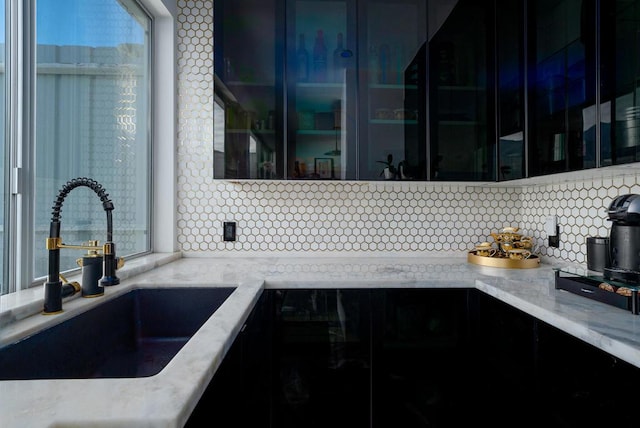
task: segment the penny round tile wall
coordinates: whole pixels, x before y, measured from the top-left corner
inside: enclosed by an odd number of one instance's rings
[[[539,253],[545,258],[582,263],[586,260],[586,237],[608,234],[605,209],[615,195],[626,193],[640,193],[637,171],[626,171],[618,177],[585,178],[557,184],[515,185],[506,187],[443,183],[377,182],[220,181],[213,179],[213,5],[211,1],[178,0],[179,15],[177,22],[178,54],[178,143],[177,221],[179,249],[187,255],[212,254],[290,254],[294,255],[379,254],[419,255],[428,252],[462,252],[489,238],[490,233],[508,225],[521,227],[523,233],[533,236]],[[560,248],[547,248],[544,224],[547,215],[557,215],[561,229]],[[237,241],[223,241],[222,229],[225,220],[237,223]]]

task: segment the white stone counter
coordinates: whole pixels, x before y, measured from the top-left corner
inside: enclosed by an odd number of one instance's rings
[[[97,299],[72,298],[63,303],[64,314],[52,316],[27,315],[29,310],[42,305],[43,290],[30,290],[0,301],[0,346],[78,313],[136,287],[177,286],[235,286],[236,290],[161,372],[152,377],[125,379],[0,381],[0,425],[7,428],[14,427],[80,426],[85,427],[181,427],[185,423],[264,288],[476,288],[640,368],[640,316],[554,288],[554,274],[550,264],[532,269],[512,270],[471,265],[466,262],[466,252],[443,256],[408,257],[300,258],[282,257],[266,258],[182,258],[160,267],[157,259],[149,258],[154,268],[146,273],[143,267],[132,268],[120,285],[108,288],[105,296]]]

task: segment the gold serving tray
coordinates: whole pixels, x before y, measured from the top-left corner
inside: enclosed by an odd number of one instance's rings
[[[472,264],[493,267],[519,269],[534,268],[539,267],[540,263],[540,258],[532,254],[528,259],[516,260],[504,257],[496,257],[480,256],[476,255],[476,251],[473,250],[468,253],[467,261]]]

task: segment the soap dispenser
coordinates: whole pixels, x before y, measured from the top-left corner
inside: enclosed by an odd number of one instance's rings
[[[83,257],[77,260],[77,264],[82,268],[82,278],[81,282],[82,290],[81,296],[85,297],[97,297],[104,294],[104,288],[101,284],[100,281],[103,274],[103,256],[100,251],[102,250],[97,240],[90,240],[87,246],[91,248],[87,250],[87,254]]]

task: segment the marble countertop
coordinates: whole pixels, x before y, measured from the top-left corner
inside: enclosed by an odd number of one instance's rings
[[[43,289],[29,290],[0,298],[0,346],[73,316],[99,303],[137,287],[178,286],[235,286],[235,291],[163,370],[153,377],[127,379],[95,379],[0,381],[0,413],[3,427],[81,426],[86,427],[177,427],[183,426],[258,299],[264,288],[476,288],[611,354],[640,367],[640,316],[554,288],[554,273],[551,265],[543,264],[538,268],[514,270],[473,265],[466,262],[466,252],[445,255],[416,257],[362,257],[310,258],[306,257],[206,258],[180,258],[173,255],[158,255],[133,263],[121,276],[122,284],[107,289],[105,296],[98,299],[73,298],[65,300],[63,313],[55,316],[29,315],[42,306]]]

